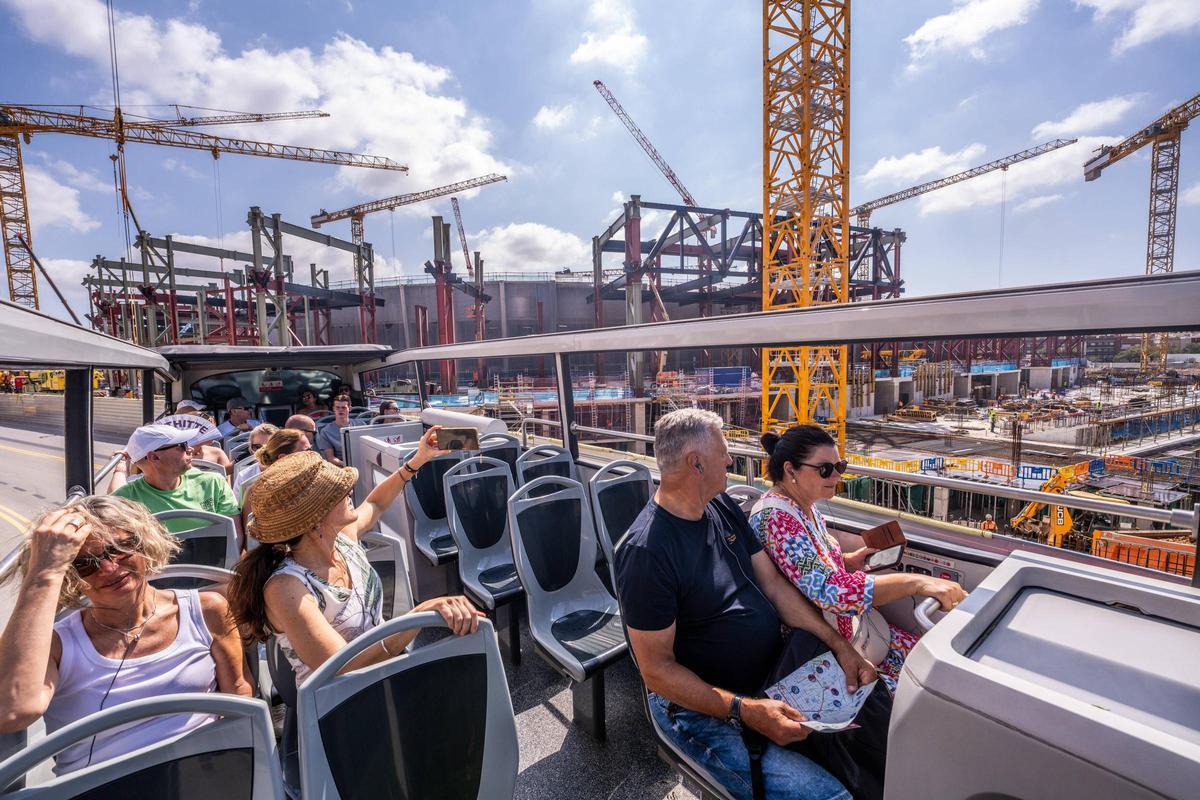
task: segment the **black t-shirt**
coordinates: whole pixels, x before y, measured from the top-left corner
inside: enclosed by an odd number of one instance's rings
[[[724,493],[710,501],[701,520],[693,521],[677,517],[651,501],[633,523],[615,555],[616,585],[626,626],[638,630],[657,631],[676,623],[674,654],[677,662],[711,685],[744,694],[757,693],[782,650],[780,619],[776,610],[754,582],[751,556],[761,549],[741,509]]]

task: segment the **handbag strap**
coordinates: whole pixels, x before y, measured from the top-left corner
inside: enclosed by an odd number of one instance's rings
[[[766,800],[766,794],[762,760],[766,746],[766,739],[762,734],[747,727],[743,727],[741,736],[748,753],[751,782],[751,788],[753,800]]]

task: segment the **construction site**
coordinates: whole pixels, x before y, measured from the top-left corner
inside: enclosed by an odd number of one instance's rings
[[[36,309],[47,291],[60,292],[39,262],[31,235],[21,147],[37,135],[84,136],[112,141],[120,202],[131,232],[127,251],[95,255],[84,280],[89,308],[78,310],[77,323],[147,347],[175,345],[290,346],[372,343],[404,348],[838,303],[885,303],[907,297],[901,256],[910,233],[885,226],[890,207],[1038,158],[1077,141],[1057,138],[851,207],[844,147],[849,134],[847,47],[839,44],[849,13],[835,8],[818,30],[792,31],[812,48],[780,47],[765,63],[763,209],[701,205],[603,81],[592,84],[619,120],[666,183],[648,169],[646,180],[659,199],[630,192],[618,216],[591,236],[592,268],[532,273],[471,250],[458,197],[507,180],[491,173],[331,211],[315,206],[309,219],[283,219],[266,195],[244,214],[251,244],[247,251],[197,244],[141,229],[125,180],[124,147],[143,144],[403,173],[408,167],[389,158],[200,134],[198,127],[321,117],[322,111],[148,118],[52,111],[36,106],[0,105],[0,192],[8,289],[10,301]],[[980,483],[979,493],[929,492],[872,478],[846,478],[846,495],[951,521],[1089,550],[1094,522],[1008,506],[987,494],[988,483],[1076,492],[1160,507],[1186,507],[1200,498],[1200,365],[1189,336],[1143,335],[1128,343],[1138,357],[1123,361],[1101,337],[1068,336],[849,343],[818,347],[710,350],[598,356],[572,371],[575,421],[587,442],[642,453],[647,445],[602,434],[605,430],[650,436],[659,415],[686,405],[717,411],[727,423],[730,444],[755,449],[760,432],[815,421],[835,435],[850,463],[968,478]],[[500,417],[517,430],[530,418],[557,421],[556,387],[546,357],[513,357],[485,363],[446,362],[425,378],[402,371],[374,375],[373,396],[413,403],[422,388],[432,406]],[[1200,112],[1198,94],[1078,166],[1089,182],[1132,153],[1150,153],[1151,191],[1145,272],[1172,272],[1181,134]],[[431,250],[422,274],[381,278],[365,222],[369,215],[448,198],[449,212],[431,218]],[[352,280],[331,282],[329,263],[293,259],[294,242],[301,240],[354,263]],[[110,375],[103,382],[112,393],[143,392],[132,376]],[[350,238],[330,235],[321,226],[349,219]],[[22,381],[26,390],[54,390],[48,382]],[[806,181],[794,181],[800,153]],[[783,2],[775,22],[787,28]]]

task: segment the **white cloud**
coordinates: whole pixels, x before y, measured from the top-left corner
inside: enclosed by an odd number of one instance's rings
[[[918,209],[921,214],[946,213],[979,206],[997,205],[1006,197],[1008,204],[1019,203],[1041,196],[1049,196],[1055,189],[1083,182],[1083,164],[1098,147],[1120,141],[1120,137],[1083,136],[1075,143],[1013,165],[1005,173],[998,170],[921,196],[918,200]]]
[[[162,166],[165,170],[177,173],[194,180],[201,180],[207,178],[203,174],[186,163],[174,158],[167,158],[162,161]]]
[[[110,192],[114,190],[112,184],[101,181],[94,171],[88,170],[83,170],[64,160],[54,158],[42,152],[35,152],[36,157],[52,171],[60,177],[69,185],[82,190],[98,192]]]
[[[468,237],[483,254],[490,269],[503,272],[524,270],[537,271],[548,271],[568,267],[573,269],[590,268],[591,258],[591,245],[576,235],[540,223],[522,222],[485,229]]]
[[[637,31],[636,14],[625,0],[592,0],[589,6],[587,17],[594,30],[585,31],[579,44],[569,57],[572,64],[601,64],[632,73],[639,67],[648,46],[648,39]]]
[[[1140,101],[1140,95],[1113,96],[1101,101],[1084,103],[1078,106],[1064,119],[1057,121],[1045,121],[1035,127],[1032,133],[1033,137],[1038,140],[1075,136],[1082,133],[1091,133],[1110,126],[1117,122]]]
[[[888,156],[879,159],[861,178],[863,184],[888,186],[898,190],[919,182],[924,179],[949,175],[967,169],[977,162],[986,149],[983,144],[973,143],[957,151],[948,153],[937,146],[899,156]]]
[[[43,228],[58,226],[66,227],[78,233],[87,233],[99,227],[100,222],[88,215],[81,207],[79,201],[80,193],[78,189],[60,183],[48,172],[40,167],[25,163],[25,176],[34,248],[37,249],[37,236]]]
[[[1076,6],[1092,8],[1096,21],[1119,15],[1128,18],[1124,29],[1113,45],[1114,52],[1120,54],[1127,50],[1150,42],[1167,35],[1185,33],[1200,26],[1200,3],[1195,0],[1075,0]]]
[[[927,19],[917,30],[905,38],[910,54],[909,70],[914,69],[926,58],[940,54],[964,51],[973,58],[979,59],[984,57],[983,43],[991,34],[1025,23],[1038,4],[1038,0],[955,0],[955,8],[948,13]]]
[[[354,189],[356,197],[375,197],[440,185],[489,172],[510,173],[511,168],[490,152],[494,144],[488,121],[471,110],[462,98],[445,93],[453,78],[448,70],[387,46],[377,48],[346,34],[338,34],[318,48],[283,48],[260,42],[239,53],[227,52],[219,34],[197,23],[180,18],[161,20],[142,14],[117,12],[117,39],[122,48],[122,98],[127,105],[184,102],[197,106],[268,111],[322,108],[331,114],[329,118],[221,128],[225,135],[387,156],[410,166],[410,175],[379,170],[339,168],[334,187]],[[97,0],[1,0],[30,38],[91,62],[106,87],[109,59],[105,5]]]
[[[534,116],[531,123],[538,129],[546,131],[556,131],[568,124],[574,119],[575,111],[573,105],[568,104],[558,107],[542,106]]]
[[[1200,182],[1197,183],[1188,188],[1181,193],[1180,198],[1183,204],[1188,205],[1200,205]]]
[[[1014,212],[1019,213],[1023,213],[1033,211],[1044,206],[1062,199],[1065,196],[1059,193],[1054,194],[1034,196],[1022,202],[1015,207]]]

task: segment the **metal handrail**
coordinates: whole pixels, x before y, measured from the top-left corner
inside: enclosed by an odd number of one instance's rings
[[[1191,510],[1151,508],[1098,499],[1086,498],[994,484],[984,484],[963,479],[893,470],[875,467],[852,465],[849,470],[856,474],[908,483],[993,495],[1008,498],[1109,514],[1116,516],[1162,523],[1189,530],[1194,538],[1200,528],[1200,504]],[[572,423],[571,431],[593,433],[634,441],[653,442],[655,437],[640,434],[588,427]],[[561,422],[533,417],[523,417],[521,421],[522,443],[527,445],[527,426],[532,423],[561,428]],[[764,451],[730,447],[728,452],[732,455],[762,460],[768,457]]]

